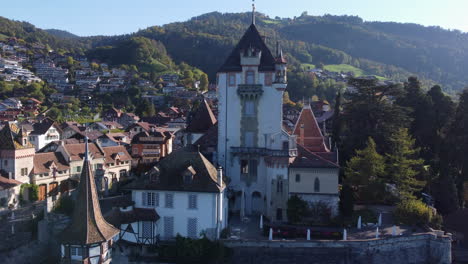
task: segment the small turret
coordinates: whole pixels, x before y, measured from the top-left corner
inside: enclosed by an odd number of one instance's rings
[[[284,84],[287,83],[287,74],[286,76],[287,68],[287,62],[283,55],[282,49],[281,48],[279,42],[277,42],[276,52],[275,65],[275,83],[280,83]]]

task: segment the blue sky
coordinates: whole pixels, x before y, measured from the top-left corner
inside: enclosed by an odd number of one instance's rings
[[[169,1],[155,0],[77,0],[73,1],[63,0],[19,0],[17,1],[3,1],[0,8],[0,15],[15,20],[27,21],[41,28],[53,28],[66,30],[82,36],[95,35],[111,35],[129,33],[154,25],[160,25],[177,21],[184,21],[192,17],[205,13],[214,11],[227,12],[243,12],[251,10],[251,0],[233,0],[229,1],[221,0],[173,0]],[[303,11],[307,11],[310,15],[322,15],[327,13],[335,15],[357,15],[368,21],[384,21],[411,22],[426,25],[437,25],[445,28],[462,30],[468,33],[468,17],[464,14],[468,9],[468,0],[338,0],[256,0],[257,10],[271,16],[290,17],[299,16]]]

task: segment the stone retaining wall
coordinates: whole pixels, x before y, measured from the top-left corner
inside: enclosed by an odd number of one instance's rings
[[[230,263],[254,264],[301,263],[308,263],[373,264],[402,264],[406,263],[417,264],[449,264],[452,262],[451,255],[451,239],[446,236],[439,237],[430,233],[371,240],[337,241],[300,241],[238,241],[228,240],[224,241],[225,245],[233,249],[233,256]]]

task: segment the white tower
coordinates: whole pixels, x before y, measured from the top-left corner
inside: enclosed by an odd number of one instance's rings
[[[255,25],[254,15],[252,15],[252,23],[218,72],[218,96],[219,100],[218,127],[218,158],[220,165],[225,168],[226,176],[230,178],[229,188],[234,191],[234,197],[230,206],[233,211],[245,210],[245,214],[264,214],[272,218],[280,220],[285,216],[286,207],[278,202],[287,196],[286,185],[283,189],[282,180],[286,183],[288,162],[291,155],[295,155],[295,140],[288,135],[282,128],[282,98],[287,85],[286,80],[286,62],[279,47],[274,57],[264,42]],[[241,206],[241,200],[245,203]]]

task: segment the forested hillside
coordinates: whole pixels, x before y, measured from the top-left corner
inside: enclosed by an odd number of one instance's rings
[[[292,76],[300,74],[303,65],[319,66],[345,64],[359,68],[363,74],[401,81],[412,75],[417,75],[424,84],[440,84],[447,93],[455,94],[468,84],[468,76],[462,71],[468,67],[468,34],[457,31],[451,31],[436,27],[425,27],[415,24],[406,24],[387,22],[364,22],[361,18],[352,16],[308,16],[306,12],[296,18],[271,18],[257,12],[257,26],[261,33],[265,35],[267,44],[273,49],[276,41],[280,41],[289,61]],[[113,36],[75,37],[71,33],[55,30],[43,31],[26,22],[17,22],[0,18],[0,35],[17,37],[29,41],[36,41],[75,53],[85,54],[91,59],[97,59],[113,64],[123,64],[136,65],[148,72],[163,71],[183,62],[198,68],[207,73],[213,82],[218,68],[250,23],[251,13],[226,13],[214,12],[195,17],[187,21],[152,27],[127,35]],[[305,92],[295,87],[290,87],[292,98],[318,93],[315,86]]]

